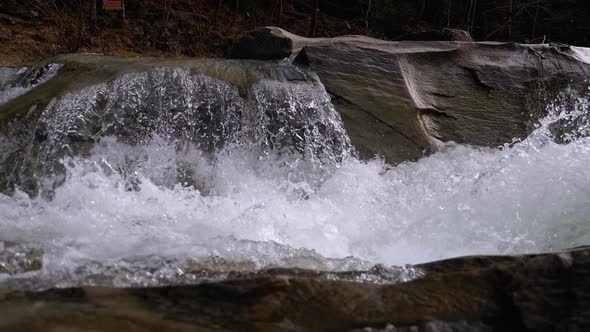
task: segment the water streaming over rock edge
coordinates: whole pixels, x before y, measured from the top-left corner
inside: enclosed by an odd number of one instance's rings
[[[0,239],[29,244],[22,252],[43,249],[43,269],[39,273],[16,270],[14,276],[3,275],[3,284],[20,287],[30,281],[35,287],[68,286],[83,284],[146,285],[192,282],[208,278],[202,271],[218,271],[210,276],[223,277],[224,271],[250,271],[270,266],[297,267],[331,271],[366,270],[374,264],[400,265],[474,254],[509,254],[552,251],[590,243],[590,183],[590,153],[588,99],[583,92],[565,91],[548,106],[548,113],[528,139],[498,148],[480,148],[449,144],[445,150],[418,161],[392,167],[380,160],[360,161],[355,158],[338,117],[321,85],[307,85],[261,81],[245,94],[211,78],[181,70],[161,69],[132,75],[56,99],[46,107],[28,140],[14,142],[15,137],[4,136],[0,145],[4,156],[21,144],[15,151],[30,153],[18,169],[33,164],[34,173],[23,176],[45,195],[37,196],[18,190],[0,195]],[[377,280],[399,281],[415,276],[414,270],[390,270],[391,275]],[[209,118],[188,124],[203,114]],[[224,100],[219,106],[211,106],[220,97]]]
[[[45,66],[35,67],[28,70],[25,68],[0,68],[0,105],[5,103],[12,99],[24,94],[35,87],[48,81],[56,75],[61,67],[59,64],[49,64]]]

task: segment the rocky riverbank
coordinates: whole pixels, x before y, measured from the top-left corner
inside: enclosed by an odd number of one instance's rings
[[[472,145],[497,147],[528,136],[538,119],[546,115],[546,103],[566,88],[585,90],[586,79],[590,76],[590,51],[586,48],[549,44],[528,45],[515,43],[473,42],[465,31],[447,30],[443,41],[386,41],[363,36],[348,36],[332,38],[305,38],[274,27],[257,29],[238,40],[232,54],[236,58],[275,59],[294,56],[294,63],[317,73],[341,115],[352,141],[366,159],[378,155],[393,163],[417,159],[452,142]]]
[[[275,27],[268,27],[253,31],[237,41],[231,53],[232,57],[267,61],[290,80],[299,81],[299,68],[316,73],[329,94],[336,109],[340,114],[353,144],[364,160],[379,156],[393,164],[418,159],[442,148],[450,142],[480,146],[498,147],[526,137],[532,132],[538,120],[547,114],[547,103],[565,89],[582,91],[590,74],[590,51],[585,48],[548,44],[529,45],[510,43],[472,42],[458,30],[447,37],[453,41],[387,41],[361,36],[348,36],[332,38],[304,38]],[[103,58],[97,55],[68,55],[45,60],[44,65],[53,62],[66,64],[63,77],[80,77],[79,80],[64,82],[68,85],[89,80],[94,84],[109,81],[121,73],[145,70],[144,62],[159,67],[190,67],[199,62],[194,60],[174,60]],[[207,75],[226,75],[229,83],[240,87],[253,78],[237,60],[220,60],[209,65],[203,60],[196,70]],[[31,107],[30,98],[20,98],[0,107],[4,114],[21,112]],[[50,83],[43,88],[32,90],[32,94],[44,94],[43,104],[55,96],[42,91],[53,91],[54,84]],[[293,64],[281,63],[281,59],[292,57]],[[89,77],[82,74],[89,71],[98,73]],[[265,67],[264,62],[254,62],[254,66]],[[119,64],[112,69],[104,63]],[[216,72],[218,64],[227,68]],[[61,93],[69,92],[58,84]]]
[[[555,254],[505,257],[467,257],[415,266],[425,274],[414,281],[393,284],[366,282],[378,270],[335,274],[298,270],[268,270],[245,276],[236,275],[228,280],[206,284],[136,289],[95,288],[54,289],[40,292],[0,290],[0,330],[29,332],[53,330],[82,331],[270,331],[349,331],[370,328],[376,330],[399,331],[584,331],[590,327],[590,250],[585,247]]]
[[[492,147],[526,137],[545,112],[548,98],[564,89],[584,88],[590,71],[589,49],[556,45],[527,45],[507,43],[460,41],[386,41],[360,36],[320,39],[303,38],[271,27],[247,37],[233,55],[237,58],[264,58],[256,60],[161,60],[152,58],[126,59],[93,55],[65,55],[52,58],[24,72],[9,69],[6,75],[15,79],[2,81],[3,88],[20,91],[0,106],[3,133],[18,140],[4,146],[10,154],[0,172],[7,185],[1,189],[10,194],[18,187],[27,189],[34,197],[40,183],[48,188],[46,201],[51,202],[53,190],[68,180],[64,175],[54,183],[40,182],[38,175],[63,175],[67,170],[56,163],[64,156],[88,156],[93,147],[110,135],[121,139],[129,150],[147,143],[159,133],[181,148],[190,143],[211,155],[227,141],[251,143],[257,160],[274,150],[297,161],[308,158],[320,164],[303,165],[317,170],[321,180],[305,182],[312,187],[311,195],[300,188],[285,202],[310,200],[327,172],[349,155],[350,140],[365,160],[379,154],[393,164],[417,159],[452,142]],[[87,286],[30,291],[23,286],[45,267],[41,251],[5,241],[0,256],[8,258],[0,266],[0,274],[19,275],[0,291],[0,331],[163,331],[219,330],[224,331],[330,331],[378,329],[393,331],[584,331],[590,329],[590,251],[587,247],[534,255],[464,257],[396,269],[379,266],[369,270],[332,271],[266,267],[258,270],[247,261],[239,262],[247,271],[198,263],[190,273],[216,277],[133,288],[94,287],[105,276],[83,265]],[[90,174],[120,174],[124,187],[118,195],[142,192],[135,172],[151,156],[142,154],[131,162],[126,151],[119,166],[101,156],[87,169]],[[171,183],[158,178],[163,189],[153,189],[152,202],[160,192],[168,193],[195,173],[183,172],[184,160],[169,159],[170,167],[155,170],[156,175],[170,175]],[[114,230],[108,213],[103,231],[118,240],[118,231],[127,231],[133,236],[151,225],[139,216],[117,221],[130,227]],[[88,232],[76,217],[67,225],[54,209],[62,232],[76,227],[75,237]],[[250,203],[236,218],[246,215],[252,229],[260,215],[249,214],[265,205]],[[18,212],[13,225],[6,226],[19,237],[39,230],[20,229]],[[149,238],[155,241],[160,230],[170,230],[156,223],[168,217],[157,210],[155,227]],[[16,202],[3,195],[11,208],[33,209],[34,201]],[[112,186],[97,177],[87,185],[99,191]],[[263,37],[264,54],[240,54],[260,42]],[[196,185],[199,190],[181,210],[210,194]],[[164,241],[186,240],[185,228]],[[584,229],[574,215],[568,227]],[[338,225],[324,229],[330,236],[338,234]],[[318,229],[308,228],[300,238],[310,237]],[[321,257],[312,250],[306,250],[306,259]],[[539,226],[532,224],[514,232],[528,232]],[[207,236],[217,236],[213,222]],[[383,200],[394,196],[382,195],[368,199]],[[353,183],[350,188],[355,196],[359,183]],[[434,215],[442,213],[444,207],[435,207]],[[104,243],[86,239],[98,248]],[[66,198],[64,204],[67,213],[71,202]],[[567,215],[556,210],[556,219]],[[342,129],[338,114],[342,117],[346,132]],[[230,235],[220,241],[236,241]],[[461,187],[487,190],[484,186]],[[569,211],[584,211],[582,205]],[[280,59],[290,57],[292,64]]]
[[[126,0],[126,19],[122,21],[120,13],[99,11],[96,20],[93,19],[91,1],[65,1],[3,0],[0,4],[0,66],[17,66],[28,65],[53,55],[64,53],[87,52],[121,56],[193,56],[222,57],[226,55],[234,40],[244,32],[268,25],[275,25],[303,36],[324,37],[357,34],[391,40],[429,40],[445,38],[444,28],[468,30],[475,40],[490,40],[535,43],[552,41],[581,46],[589,45],[587,19],[590,7],[586,1],[565,0],[517,1],[478,0],[441,0],[425,1],[403,0],[393,3],[389,0],[306,1],[302,0],[178,0],[172,1],[146,0]]]

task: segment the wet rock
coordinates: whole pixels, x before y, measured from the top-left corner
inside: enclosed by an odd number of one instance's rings
[[[88,55],[63,55],[33,67],[21,75],[22,85],[29,87],[0,105],[0,134],[14,139],[15,144],[6,148],[6,158],[0,158],[0,192],[11,192],[16,186],[33,195],[41,194],[51,197],[52,190],[64,182],[65,167],[61,161],[66,156],[87,156],[97,145],[109,151],[109,137],[116,137],[116,142],[128,145],[148,145],[158,141],[181,153],[190,148],[212,161],[216,155],[229,149],[242,149],[263,158],[298,158],[298,165],[290,168],[294,179],[305,176],[304,167],[317,167],[318,179],[334,165],[354,152],[336,111],[316,75],[286,62],[268,63],[253,61],[219,60],[188,60],[125,59]],[[177,180],[186,185],[195,185],[202,182],[200,175],[191,172],[181,158],[177,158],[165,173],[152,177],[159,185],[174,186]],[[138,189],[133,174],[150,158],[143,152],[112,160],[114,171],[130,182],[129,190]],[[43,177],[53,179],[40,186],[38,179]]]
[[[294,61],[316,72],[332,97],[354,144],[366,159],[379,154],[392,163],[418,159],[429,152],[436,151],[450,142],[495,147],[526,137],[534,128],[534,123],[546,114],[547,101],[567,87],[583,89],[590,74],[590,50],[574,47],[562,48],[549,45],[524,45],[509,43],[490,43],[413,41],[388,42],[363,37],[343,37],[330,40],[315,40],[313,44],[304,47]],[[305,46],[305,39],[298,40]]]
[[[256,267],[255,263],[250,261],[230,261],[225,259],[221,257],[214,256],[204,260],[188,259],[186,263],[187,264],[186,271],[190,273],[196,272],[197,273],[204,271],[213,271],[217,273],[237,272],[244,271],[254,271]]]
[[[9,16],[5,16],[3,15],[1,16],[0,17],[0,23],[8,25],[16,25],[16,23],[15,19]]]
[[[230,56],[231,58],[242,59],[259,59],[263,60],[282,59],[290,56],[292,53],[293,44],[291,39],[274,33],[273,28],[264,27],[249,32],[244,35],[235,41],[231,49]]]
[[[39,292],[0,290],[0,330],[21,331],[72,330],[86,330],[91,327],[94,331],[122,330],[131,331],[189,331],[193,330],[256,331],[448,331],[584,331],[590,329],[590,249],[583,248],[555,254],[509,257],[467,257],[419,265],[426,273],[423,277],[409,282],[394,284],[351,282],[334,277],[327,278],[314,272],[306,273],[286,270],[278,271],[263,271],[243,277],[236,275],[225,281],[189,286],[125,289],[83,287],[71,289],[55,289]]]
[[[352,332],[490,332],[494,331],[491,327],[481,323],[468,322],[464,321],[458,322],[447,322],[434,321],[419,325],[414,325],[399,327],[397,327],[391,324],[387,324],[384,328],[367,328],[350,330]]]
[[[62,65],[56,64],[47,64],[40,66],[36,67],[32,67],[24,73],[19,79],[17,84],[25,88],[34,86],[44,82],[56,75]]]
[[[446,29],[419,32],[410,34],[402,36],[399,40],[412,41],[454,41],[473,42],[471,35],[467,31],[455,29],[448,29],[444,28]]]
[[[532,45],[492,42],[473,43],[465,31],[447,29],[404,36],[405,41],[387,41],[361,36],[346,36],[331,38],[305,38],[275,27],[265,27],[265,38],[275,40],[291,39],[291,55],[298,54],[294,62],[315,71],[331,96],[333,102],[340,113],[353,143],[365,159],[379,155],[392,163],[415,160],[452,142],[495,147],[526,137],[533,129],[535,122],[546,114],[547,100],[569,86],[582,88],[590,74],[590,53],[589,49],[557,45]],[[253,41],[250,46],[261,50],[266,47]],[[286,56],[287,47],[281,57]]]
[[[21,244],[9,241],[0,241],[0,275],[4,274],[13,275],[28,272],[41,270],[43,263],[42,257],[43,253],[41,250],[27,246],[26,244]]]

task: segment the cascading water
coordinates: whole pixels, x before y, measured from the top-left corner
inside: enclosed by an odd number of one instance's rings
[[[57,73],[61,66],[56,64],[50,64],[45,67],[35,68],[26,72],[26,68],[20,68],[16,69],[12,68],[0,68],[0,105],[25,93],[36,86],[45,82],[54,77]],[[18,77],[18,80],[13,78]]]
[[[149,285],[197,281],[204,278],[202,271],[254,270],[271,266],[298,267],[329,271],[364,270],[375,264],[400,265],[473,254],[509,254],[553,251],[590,243],[590,138],[589,100],[583,92],[565,91],[548,105],[548,114],[528,138],[499,148],[482,148],[450,144],[442,151],[418,161],[391,166],[380,160],[363,161],[357,160],[338,116],[320,83],[260,81],[244,92],[219,80],[178,69],[157,69],[147,72],[128,74],[111,82],[89,87],[53,100],[30,127],[19,128],[13,122],[0,139],[0,178],[5,194],[0,194],[0,240],[22,243],[5,249],[0,259],[0,284],[22,288],[28,281],[35,287],[67,286],[81,284]],[[26,258],[35,250],[44,252],[42,270],[27,273],[17,258]]]

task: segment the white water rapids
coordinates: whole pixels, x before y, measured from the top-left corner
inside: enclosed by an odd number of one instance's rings
[[[67,174],[65,183],[56,189],[53,199],[31,198],[22,191],[0,195],[0,240],[25,243],[44,251],[42,275],[74,275],[83,266],[87,275],[104,273],[109,267],[141,257],[160,257],[177,260],[217,257],[234,262],[249,262],[257,268],[276,266],[338,270],[361,269],[375,264],[398,265],[419,263],[463,255],[515,254],[554,251],[590,243],[590,139],[584,135],[588,128],[588,99],[575,96],[575,102],[565,105],[558,100],[549,107],[549,114],[527,139],[499,148],[481,148],[451,144],[444,150],[418,161],[391,167],[380,160],[360,161],[350,156],[318,187],[313,189],[286,176],[286,162],[261,161],[238,149],[221,153],[213,164],[191,147],[179,152],[157,137],[146,144],[132,146],[107,136],[94,146],[89,156],[64,159]],[[206,188],[206,194],[192,187],[165,185],[167,172],[180,160],[191,165]],[[103,165],[133,153],[141,153],[145,161],[135,172],[135,191],[129,189],[120,175]],[[557,144],[551,127],[564,122],[575,124]]]

